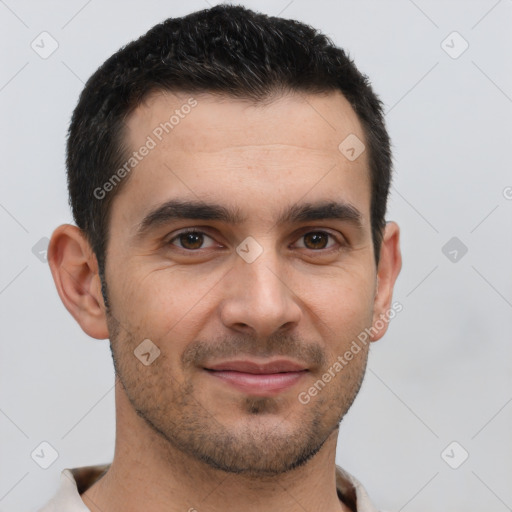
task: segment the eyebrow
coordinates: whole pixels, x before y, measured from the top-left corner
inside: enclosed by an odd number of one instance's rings
[[[152,229],[179,219],[188,219],[214,221],[219,221],[234,225],[241,224],[248,219],[241,214],[240,209],[226,207],[222,205],[200,201],[195,201],[174,199],[168,201],[152,210],[146,215],[137,228],[137,235],[142,236]],[[362,215],[358,209],[349,203],[333,201],[322,201],[314,203],[303,203],[294,205],[283,210],[277,219],[277,225],[300,223],[321,220],[336,220],[349,222],[358,228],[362,228]]]

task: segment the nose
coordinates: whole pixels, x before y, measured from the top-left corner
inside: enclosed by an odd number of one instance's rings
[[[279,331],[289,331],[298,325],[302,314],[300,306],[300,300],[294,292],[293,287],[287,280],[283,268],[283,264],[278,261],[278,256],[273,254],[271,250],[265,250],[256,261],[249,263],[237,256],[233,269],[226,275],[225,290],[226,296],[220,306],[220,314],[223,324],[229,329],[244,334],[248,334],[261,339],[266,338]]]

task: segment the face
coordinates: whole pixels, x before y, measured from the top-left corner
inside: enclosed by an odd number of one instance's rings
[[[134,410],[175,449],[224,471],[267,475],[287,471],[312,457],[336,428],[358,392],[364,374],[368,348],[366,344],[342,370],[333,371],[333,366],[363,331],[372,325],[377,278],[370,227],[370,181],[366,151],[352,161],[337,148],[350,133],[365,141],[363,130],[348,102],[339,93],[280,97],[265,105],[209,95],[158,93],[149,97],[128,119],[127,143],[133,152],[149,146],[112,204],[106,271],[110,314],[108,320],[114,360],[119,379]],[[307,391],[323,379],[315,394]],[[142,350],[146,364],[133,354]]]

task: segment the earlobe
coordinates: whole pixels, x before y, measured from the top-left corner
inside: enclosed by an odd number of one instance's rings
[[[96,257],[91,248],[89,243],[79,228],[72,225],[61,225],[53,232],[48,251],[48,259],[55,284],[60,297],[64,305],[86,333],[93,338],[104,339],[109,338],[106,315]]]
[[[371,340],[376,341],[382,337],[387,329],[389,321],[394,315],[394,311],[390,315],[392,308],[392,296],[395,283],[401,269],[402,261],[400,247],[400,234],[398,225],[394,222],[388,222],[385,227],[383,238],[380,251],[380,258],[377,273],[376,293],[374,303],[373,326]]]

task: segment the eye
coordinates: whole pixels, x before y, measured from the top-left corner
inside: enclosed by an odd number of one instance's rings
[[[174,237],[169,241],[169,244],[176,245],[181,248],[186,250],[193,251],[203,248],[213,247],[215,244],[214,240],[203,232],[191,229],[180,233]],[[206,247],[202,245],[208,240],[211,242],[209,246]]]
[[[327,232],[323,231],[311,231],[301,236],[300,240],[303,240],[303,246],[299,245],[300,248],[304,248],[314,250],[318,250],[329,249],[338,243],[334,236]],[[334,239],[334,244],[329,245],[329,238]]]
[[[192,252],[215,247],[216,243],[214,239],[203,232],[192,228],[179,233],[169,240],[168,244],[176,246],[184,250]],[[311,231],[302,235],[296,245],[296,247],[315,251],[319,251],[331,249],[337,245],[342,245],[331,233],[324,231]]]

